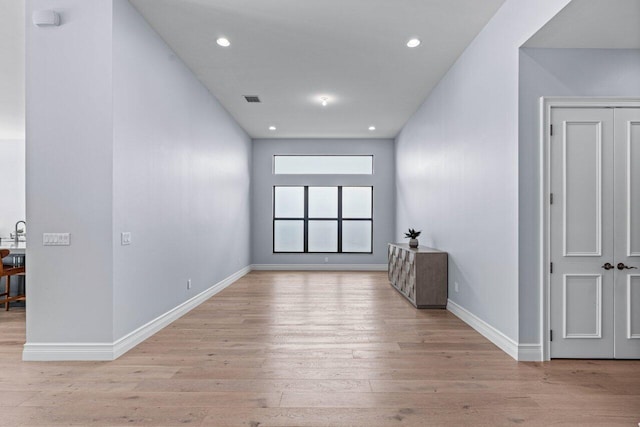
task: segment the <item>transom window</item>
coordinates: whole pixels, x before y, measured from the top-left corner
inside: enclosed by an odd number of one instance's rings
[[[281,175],[301,174],[306,175],[310,174],[323,175],[329,174],[334,175],[373,175],[373,155],[275,155],[273,164],[274,174]]]
[[[273,197],[273,253],[372,253],[373,215],[373,186],[275,186]]]

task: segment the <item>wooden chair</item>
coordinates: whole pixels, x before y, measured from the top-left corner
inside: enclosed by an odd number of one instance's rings
[[[10,280],[11,276],[18,275],[24,275],[26,271],[25,266],[6,266],[2,264],[1,259],[2,259],[9,255],[10,251],[6,249],[2,249],[0,252],[0,278],[6,277],[6,287],[4,293],[0,293],[0,297],[5,297],[2,299],[0,299],[0,304],[5,303],[5,310],[8,311],[9,310],[10,302],[15,301],[25,301],[26,297],[23,293],[12,297],[10,294],[11,289],[10,284]]]

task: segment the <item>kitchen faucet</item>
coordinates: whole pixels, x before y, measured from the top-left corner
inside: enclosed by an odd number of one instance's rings
[[[19,220],[21,221],[16,222],[15,227],[15,234],[14,238],[15,244],[18,244],[19,240],[19,235],[25,233],[25,232],[24,228],[23,228],[19,230],[18,227],[20,223],[24,224],[25,228],[26,226],[26,222],[23,220]]]

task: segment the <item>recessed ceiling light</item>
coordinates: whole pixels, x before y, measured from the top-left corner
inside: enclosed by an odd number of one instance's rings
[[[223,37],[216,39],[216,42],[219,46],[226,47],[230,46],[230,41],[227,39]]]
[[[328,97],[324,96],[320,98],[322,106],[327,106],[328,104]]]
[[[421,42],[419,39],[415,38],[412,39],[411,39],[407,42],[407,46],[411,48],[413,48],[419,46]]]
[[[271,131],[275,131],[277,128],[274,126],[269,126],[269,130]]]
[[[371,126],[368,128],[371,132],[372,131],[376,130],[376,127],[375,126]]]

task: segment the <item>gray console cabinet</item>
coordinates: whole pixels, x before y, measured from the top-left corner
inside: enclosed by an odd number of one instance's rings
[[[388,274],[391,284],[417,308],[446,308],[448,293],[448,253],[426,247],[411,248],[406,244],[390,243],[388,247]]]

